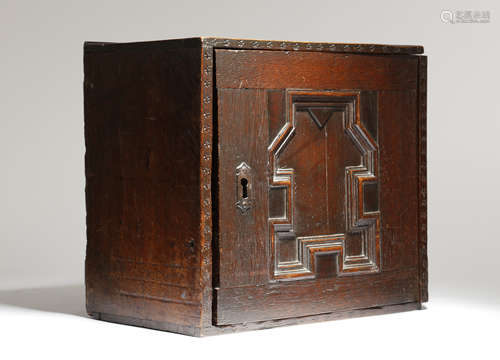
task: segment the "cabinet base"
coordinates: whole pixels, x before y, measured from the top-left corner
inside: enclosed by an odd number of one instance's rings
[[[110,314],[91,312],[89,316],[104,321],[129,325],[171,332],[199,337],[244,331],[259,330],[283,326],[303,324],[333,320],[339,320],[343,319],[402,312],[419,309],[424,309],[421,303],[415,302],[353,310],[300,317],[264,321],[222,326],[211,326],[203,328],[190,327],[166,322],[155,321]]]

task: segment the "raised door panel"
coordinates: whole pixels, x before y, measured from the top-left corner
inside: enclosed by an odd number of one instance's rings
[[[216,54],[218,113],[218,200],[216,296],[216,324],[222,325],[309,315],[417,301],[417,170],[416,81],[416,60],[411,57],[342,56],[326,54],[217,50]],[[374,81],[359,72],[350,77],[343,73],[356,68],[377,74]],[[390,72],[395,66],[409,76],[405,78]]]
[[[327,276],[377,272],[380,266],[380,213],[378,207],[378,146],[376,138],[368,131],[361,119],[377,125],[376,94],[356,91],[310,91],[286,90],[285,95],[285,107],[286,121],[269,146],[270,192],[281,192],[283,196],[282,214],[269,214],[269,229],[273,270],[271,275],[274,280],[294,280]],[[365,104],[362,117],[360,103]]]

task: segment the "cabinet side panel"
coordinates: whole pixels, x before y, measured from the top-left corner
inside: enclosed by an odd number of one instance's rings
[[[133,318],[145,320],[149,323],[163,323],[162,328],[180,329],[184,332],[195,334],[200,326],[201,305],[200,270],[200,202],[199,198],[200,178],[200,46],[176,49],[165,47],[122,48],[105,51],[85,51],[84,65],[85,69],[85,110],[87,237],[86,276],[87,311],[91,314],[112,319]]]

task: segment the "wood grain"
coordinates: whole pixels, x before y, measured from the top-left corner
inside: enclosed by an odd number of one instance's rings
[[[379,140],[381,145],[380,182],[381,191],[380,196],[382,219],[382,269],[391,270],[417,266],[418,256],[416,252],[417,246],[417,215],[418,209],[416,188],[418,183],[417,146],[418,139],[417,128],[417,96],[416,91],[382,91],[379,96],[379,110],[380,126]]]
[[[218,92],[218,120],[219,142],[224,145],[219,147],[219,214],[219,287],[226,287],[265,284],[268,280],[267,235],[267,216],[262,216],[268,212],[267,177],[267,141],[268,137],[267,114],[266,108],[267,100],[265,91],[259,90],[243,90],[221,89]],[[237,188],[241,185],[236,182],[236,169],[243,161],[251,167],[252,181],[253,203],[251,209],[242,214],[235,205],[237,198]]]
[[[353,54],[319,53],[311,52],[289,52],[238,50],[222,50],[216,49],[215,54],[217,65],[216,83],[217,88],[255,88],[278,89],[282,88],[301,89],[347,89],[370,90],[386,90],[417,89],[417,69],[418,61],[416,57],[408,56],[372,56]]]
[[[417,211],[418,151],[417,114],[417,59],[409,57],[398,58],[399,66],[393,57],[380,57],[373,63],[374,57],[360,55],[342,58],[342,62],[333,58],[336,54],[327,54],[331,61],[322,61],[319,54],[216,50],[218,96],[231,93],[230,107],[219,99],[219,127],[222,121],[232,124],[219,129],[219,175],[225,177],[240,162],[258,158],[262,139],[256,137],[253,144],[247,145],[246,134],[254,134],[253,127],[269,129],[276,137],[265,135],[270,153],[269,169],[255,168],[257,177],[264,179],[270,173],[276,180],[269,180],[270,187],[284,187],[284,218],[271,218],[269,227],[270,261],[255,261],[255,256],[265,259],[264,245],[257,254],[242,240],[234,221],[242,216],[233,210],[228,199],[219,197],[219,206],[229,206],[219,213],[219,233],[227,237],[230,251],[219,244],[219,279],[225,277],[224,272],[231,271],[231,278],[247,280],[217,284],[215,318],[218,326],[246,322],[252,319],[267,320],[345,309],[360,300],[359,306],[369,306],[378,291],[380,304],[418,301]],[[375,224],[382,224],[380,240],[373,254],[381,254],[381,262],[372,259],[377,266],[372,269],[380,279],[358,274],[355,267],[350,268],[352,275],[345,284],[344,293],[355,293],[356,301],[337,292],[335,282],[343,276],[344,248],[338,244],[348,230],[342,225],[360,222],[362,229],[368,229],[364,211],[367,204],[376,210],[370,216],[380,213],[381,217]],[[351,73],[354,66],[358,66],[367,74],[375,74],[382,69],[406,67],[412,81],[402,86],[400,78],[383,75],[383,80],[373,77],[367,91],[348,91],[354,84],[352,79],[361,72]],[[360,262],[372,245],[367,239],[373,231],[364,234],[355,232],[349,237],[348,250],[355,260],[352,266]],[[369,201],[365,202],[363,190],[356,196],[342,194],[350,188],[364,188],[362,182],[343,187],[345,181],[355,178],[344,171],[351,168],[361,172],[368,183],[375,184]],[[268,88],[267,97],[262,97],[259,102],[248,102],[244,94],[263,91],[258,87]],[[308,246],[303,247],[299,239],[311,244],[315,236],[321,241],[310,251],[310,260],[304,261]],[[356,123],[361,135],[357,138],[349,136],[349,121]],[[260,233],[258,243],[263,235],[261,222],[250,230],[243,228],[243,233]],[[356,110],[356,120],[349,120],[348,110],[343,110],[335,117],[336,111],[349,107]],[[321,90],[288,90],[297,85],[310,89],[328,89],[332,86],[343,91]],[[370,157],[367,148],[380,149],[380,156]],[[327,73],[350,74],[337,78],[334,84]],[[400,299],[396,288],[405,287],[405,299]],[[256,201],[261,203],[267,197],[259,190]],[[218,182],[221,189],[231,188],[230,182]],[[320,257],[322,248],[325,254],[338,253],[337,257]],[[270,267],[269,281],[262,275],[266,267]],[[241,88],[232,87],[237,78],[242,82]],[[400,281],[393,276],[403,273],[408,276]],[[296,281],[292,283],[273,283],[280,279]],[[237,154],[237,161],[221,155]],[[362,161],[369,165],[370,170],[360,168]],[[331,234],[331,244],[326,242],[325,234]],[[264,218],[266,213],[259,208],[259,217]],[[372,284],[368,287],[359,286],[364,282]],[[241,109],[252,114],[242,116]],[[376,175],[380,165],[380,183]],[[345,139],[337,136],[346,132]],[[325,111],[334,108],[332,115]],[[249,277],[260,273],[260,278]],[[281,71],[288,66],[293,70]],[[363,87],[369,82],[362,79]],[[323,75],[310,75],[313,71]],[[264,117],[269,123],[261,123]],[[278,206],[274,198],[273,208]]]
[[[199,198],[200,176],[200,50],[195,48],[155,48],[139,50],[128,49],[105,52],[93,52],[85,47],[85,110],[87,241],[86,272],[87,312],[92,313],[107,313],[156,321],[165,321],[195,328],[201,328],[200,247],[200,203]]]
[[[311,43],[201,37],[185,39],[129,43],[87,42],[84,47],[87,235],[86,278],[87,311],[97,319],[199,336],[272,327],[276,326],[416,309],[427,299],[426,124],[426,57],[413,55],[423,53],[423,47],[362,44]],[[310,261],[316,274],[310,279],[283,281],[274,279],[268,218],[286,216],[288,195],[284,189],[269,190],[269,146],[287,122],[286,95],[290,89],[304,91],[351,91],[360,92],[359,113],[364,133],[379,145],[379,181],[363,184],[356,206],[363,212],[381,212],[381,265],[376,273],[345,276],[338,269],[338,252],[315,252]],[[301,186],[311,189],[296,207],[296,215],[302,220],[298,233],[313,234],[320,230],[306,212],[325,223],[340,224],[345,214],[335,210],[345,205],[342,196],[332,196],[325,202],[317,185],[324,180],[317,172],[325,161],[346,159],[357,151],[356,146],[329,140],[321,147],[324,136],[311,144],[296,137],[282,165],[309,170]],[[242,162],[252,163],[252,211],[242,218],[236,207],[235,167]],[[314,109],[297,115],[301,122],[308,121],[318,130],[345,121],[340,113],[330,118],[326,109]],[[295,259],[294,237],[280,236],[283,241],[279,251],[285,261]],[[351,234],[346,253],[361,254],[364,242],[359,233]],[[327,183],[328,192],[341,194],[342,175],[332,177],[336,181]],[[304,156],[303,148],[318,149]],[[331,127],[328,132],[343,131],[340,127]]]
[[[354,309],[358,309],[409,302],[414,302],[418,300],[418,283],[416,269],[368,275],[327,279],[305,280],[305,281],[245,287],[223,288],[216,290],[218,311],[217,325],[246,323],[247,322],[286,318]]]

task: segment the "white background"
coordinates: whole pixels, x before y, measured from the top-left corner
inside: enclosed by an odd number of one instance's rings
[[[241,358],[270,357],[416,358],[425,356],[498,358],[500,307],[500,210],[500,167],[499,44],[499,1],[380,1],[374,2],[317,0],[301,1],[179,1],[0,1],[0,359],[47,358],[159,358],[200,356]],[[82,41],[136,41],[200,36],[212,36],[303,41],[422,44],[429,59],[428,132],[430,301],[424,311],[298,326],[201,339],[91,320],[85,316],[83,285],[85,237]],[[439,15],[444,10],[490,10],[490,24],[444,24]]]

